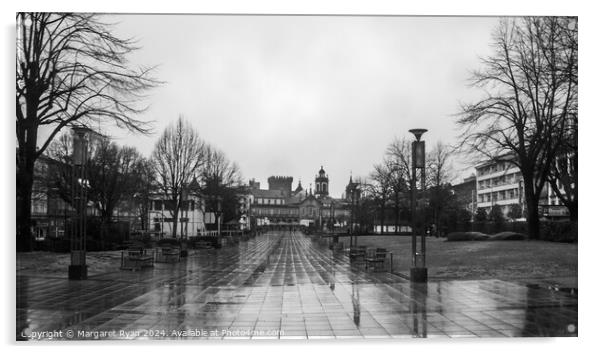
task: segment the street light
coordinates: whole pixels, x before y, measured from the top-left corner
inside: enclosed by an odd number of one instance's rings
[[[421,238],[421,251],[417,254],[416,229],[416,219],[417,215],[416,208],[416,196],[417,192],[416,185],[416,170],[421,169],[421,188],[424,196],[426,187],[425,176],[425,142],[421,141],[421,137],[428,129],[412,129],[408,131],[413,134],[417,140],[412,142],[412,192],[411,196],[412,212],[412,267],[410,271],[410,277],[412,282],[423,283],[427,282],[426,253],[426,242],[425,238],[426,230],[426,219],[424,222]],[[420,255],[421,262],[417,265],[417,259]]]
[[[85,167],[88,157],[88,134],[92,131],[84,127],[73,127],[73,139],[72,172],[71,187],[73,202],[76,212],[76,216],[72,223],[72,229],[70,241],[71,259],[71,263],[68,269],[68,278],[74,280],[83,280],[87,279],[86,251],[86,208],[87,204],[86,191],[88,184],[85,175]]]

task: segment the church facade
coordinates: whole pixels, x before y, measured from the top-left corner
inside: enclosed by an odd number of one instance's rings
[[[268,225],[277,226],[306,226],[324,230],[347,227],[350,221],[351,211],[351,203],[350,196],[346,195],[342,198],[334,198],[329,195],[329,178],[322,166],[315,178],[315,192],[310,186],[309,190],[303,188],[300,181],[293,191],[292,186],[293,178],[289,176],[272,176],[268,178],[268,189],[261,189],[259,183],[252,179],[249,183],[249,214],[258,226]]]

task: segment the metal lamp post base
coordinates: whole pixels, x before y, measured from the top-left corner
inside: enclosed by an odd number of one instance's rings
[[[71,280],[86,280],[87,278],[88,272],[87,265],[69,265],[68,272],[68,278]]]
[[[417,267],[410,269],[410,278],[411,282],[420,283],[426,283],[428,280],[428,272],[427,268]]]

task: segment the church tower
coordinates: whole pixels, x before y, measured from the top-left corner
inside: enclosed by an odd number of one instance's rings
[[[329,180],[328,175],[326,175],[322,165],[321,168],[318,172],[318,175],[316,175],[315,182],[315,188],[316,195],[319,199],[323,197],[328,196],[329,192],[328,190],[329,188]]]

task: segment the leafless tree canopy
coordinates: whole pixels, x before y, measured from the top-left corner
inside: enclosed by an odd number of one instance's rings
[[[537,201],[567,134],[576,129],[577,105],[577,18],[529,17],[520,19],[503,19],[494,37],[494,54],[483,60],[483,69],[474,73],[472,84],[485,92],[484,98],[475,103],[464,105],[458,123],[463,129],[461,145],[465,151],[474,152],[496,161],[500,156],[508,153],[517,157],[513,162],[521,169],[525,183],[525,190],[532,234],[537,237],[538,231],[537,216]]]
[[[150,124],[136,119],[135,115],[146,108],[139,105],[143,94],[159,82],[150,77],[150,68],[131,68],[127,59],[128,54],[136,49],[133,40],[116,38],[111,32],[111,25],[102,22],[97,14],[53,13],[17,13],[16,74],[16,134],[18,145],[17,164],[18,244],[21,249],[31,248],[31,195],[35,162],[63,128],[74,126],[90,127],[97,124],[112,123],[135,132],[149,132]],[[38,130],[40,126],[48,126],[50,133],[45,140],[38,141]]]
[[[155,170],[156,175],[157,185],[171,203],[169,210],[173,218],[173,237],[177,236],[177,220],[179,211],[185,198],[184,193],[188,191],[189,186],[202,167],[207,161],[207,149],[205,144],[193,127],[181,117],[176,122],[167,127],[159,139],[152,154],[153,165]]]
[[[239,167],[235,162],[231,162],[222,151],[210,146],[206,146],[206,160],[199,172],[200,178],[207,188],[216,187],[225,187],[227,188],[240,185],[242,183],[242,179]]]
[[[143,159],[139,152],[133,147],[121,147],[104,137],[99,139],[94,139],[90,145],[90,157],[86,163],[87,195],[88,199],[98,211],[103,222],[109,223],[112,219],[114,210],[136,193],[139,186],[138,173],[137,169]],[[68,203],[72,203],[71,188],[71,177],[72,139],[70,134],[63,134],[48,147],[48,155],[54,160],[57,165],[48,181],[50,187],[58,192],[60,197]]]
[[[127,55],[136,48],[132,40],[118,38],[111,34],[109,25],[100,21],[97,14],[51,13],[18,13],[17,18],[17,68],[16,73],[17,137],[20,144],[28,138],[26,132],[31,126],[49,125],[53,127],[51,134],[38,151],[38,155],[42,153],[57,133],[63,128],[74,124],[88,126],[92,123],[111,121],[124,128],[139,132],[148,132],[150,127],[147,122],[137,120],[133,117],[144,109],[137,104],[142,95],[158,82],[149,76],[150,68],[133,69],[128,66]]]
[[[452,155],[451,148],[442,142],[438,141],[427,156],[426,167],[427,171],[426,175],[427,181],[427,186],[431,187],[439,187],[449,183],[456,177],[453,175],[451,165],[451,157]]]

